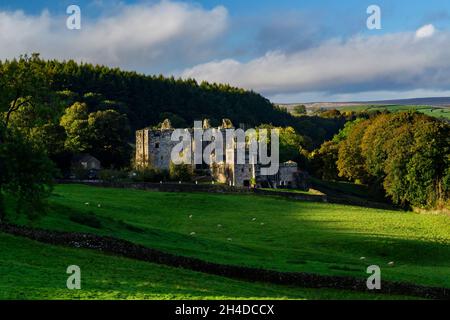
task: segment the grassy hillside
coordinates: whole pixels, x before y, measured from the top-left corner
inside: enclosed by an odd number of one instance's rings
[[[348,275],[366,278],[365,270],[368,265],[377,264],[382,268],[383,279],[412,282],[418,284],[450,287],[450,217],[381,210],[331,204],[298,202],[257,196],[203,194],[157,193],[134,190],[106,189],[75,185],[63,185],[57,187],[51,201],[53,210],[33,225],[51,229],[88,232],[113,236],[179,255],[192,256],[219,263],[253,266],[284,271],[300,271],[334,275]],[[396,262],[394,267],[387,267],[390,261]]]
[[[73,249],[46,245],[0,233],[0,275],[0,299],[145,299],[356,299],[360,298],[369,299],[387,298],[387,296],[346,292],[326,289],[305,289],[259,283],[250,283],[209,275],[106,255],[87,250]],[[66,288],[67,275],[66,270],[68,266],[75,264],[81,267],[82,291],[71,291]]]

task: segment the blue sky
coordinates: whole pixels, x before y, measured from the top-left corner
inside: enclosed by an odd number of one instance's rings
[[[450,96],[450,81],[446,78],[450,67],[450,5],[450,1],[435,0],[419,1],[393,0],[279,0],[275,1],[241,0],[210,0],[188,1],[162,0],[60,0],[18,0],[12,1],[0,0],[0,59],[10,58],[26,52],[38,51],[46,58],[70,59],[110,65],[150,74],[158,73],[218,82],[226,82],[260,92],[275,102],[295,102],[345,100],[369,100],[426,96]],[[66,9],[69,4],[79,5],[82,11],[82,30],[69,30],[65,29]],[[367,6],[377,4],[381,9],[382,30],[368,30],[366,26]]]

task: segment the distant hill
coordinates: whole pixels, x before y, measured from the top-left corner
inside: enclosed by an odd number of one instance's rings
[[[450,97],[429,97],[427,98],[399,99],[395,100],[364,101],[335,102],[317,102],[303,103],[277,104],[278,105],[287,108],[290,112],[297,105],[301,104],[305,105],[308,109],[331,108],[336,108],[356,106],[379,105],[390,105],[413,106],[420,106],[443,107],[450,107]]]

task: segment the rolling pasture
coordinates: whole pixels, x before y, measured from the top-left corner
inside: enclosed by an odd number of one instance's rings
[[[327,275],[343,275],[366,279],[366,267],[375,264],[382,268],[382,279],[450,288],[450,217],[445,215],[430,215],[321,203],[296,202],[274,197],[265,197],[253,195],[231,195],[188,193],[163,193],[118,189],[108,189],[77,185],[58,185],[51,199],[51,210],[39,220],[30,223],[10,212],[10,216],[16,223],[54,230],[85,232],[115,237],[178,255],[199,258],[203,260],[223,264],[254,267],[280,271],[304,272]],[[62,256],[74,254],[78,257],[93,255],[103,264],[125,263],[122,258],[106,257],[96,253],[80,250],[60,248]],[[304,292],[282,292],[277,293],[260,291],[262,295],[273,297],[310,297]],[[262,297],[254,291],[235,291],[236,296],[247,297]],[[141,262],[129,261],[129,269],[144,267]],[[212,289],[204,296],[217,297],[217,292]],[[148,266],[148,268],[168,268],[161,266]],[[195,290],[187,295],[198,296]],[[78,258],[70,259],[75,265]],[[179,270],[166,271],[176,274]],[[36,247],[46,245],[33,243]],[[188,278],[189,272],[183,270]],[[135,279],[141,279],[138,273]],[[221,279],[226,282],[233,280]]]
[[[122,258],[87,250],[67,248],[43,244],[29,240],[0,233],[0,299],[62,300],[67,299],[92,300],[92,299],[111,300],[141,299],[160,300],[175,299],[180,300],[213,299],[300,299],[402,299],[408,297],[390,296],[375,294],[349,292],[330,289],[308,289],[262,283],[250,283],[201,273]],[[78,264],[81,269],[81,290],[72,291],[66,288],[67,275],[66,270],[68,265]]]

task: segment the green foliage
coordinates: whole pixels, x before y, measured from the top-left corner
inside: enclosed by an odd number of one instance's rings
[[[87,104],[82,103],[76,103],[67,109],[61,119],[61,124],[66,130],[67,136],[65,147],[73,153],[89,153],[99,159],[103,167],[116,167],[120,168],[128,166],[131,158],[131,147],[128,142],[127,138],[130,134],[130,129],[127,117],[113,110],[100,111],[89,113]]]
[[[160,170],[159,169],[149,168],[146,168],[136,171],[132,177],[133,181],[138,182],[149,182],[158,183],[162,181],[167,181],[169,178],[169,172]]]
[[[65,141],[67,136],[64,128],[58,124],[48,123],[41,126],[32,128],[32,129],[28,137],[37,144],[41,146],[45,149],[52,160],[65,152]]]
[[[112,182],[121,181],[125,180],[129,178],[129,175],[127,171],[120,170],[106,169],[101,169],[99,173],[99,179],[103,181]]]
[[[25,55],[11,61],[0,62],[0,112],[3,112],[3,120],[6,127],[8,127],[11,116],[21,108],[35,106],[51,101],[52,95],[49,89],[51,82],[51,70],[45,67],[45,62],[40,59],[38,54],[34,54],[30,57]]]
[[[404,204],[409,203],[418,207],[434,207],[440,202],[446,202],[449,198],[450,194],[440,190],[440,186],[447,170],[450,164],[446,160],[450,154],[450,126],[443,122],[437,121],[429,117],[419,115],[413,116],[412,114],[410,122],[395,130],[395,135],[387,143],[390,147],[387,151],[388,155],[385,164],[385,177],[384,184],[387,194],[391,196],[396,202]]]
[[[293,127],[276,127],[272,125],[264,124],[257,127],[257,129],[267,129],[269,132],[267,136],[268,142],[266,143],[270,144],[270,130],[277,129],[279,134],[279,151],[280,163],[290,161],[294,161],[298,163],[304,164],[306,160],[305,161],[305,156],[302,151],[308,148],[312,143],[310,139],[297,133]]]
[[[192,166],[187,164],[183,164],[177,165],[171,162],[169,168],[169,177],[171,181],[177,181],[188,182],[192,181],[194,175]]]
[[[357,118],[356,120],[347,122],[342,130],[341,130],[333,137],[332,141],[336,143],[338,143],[346,139],[355,126],[366,119],[362,118]]]
[[[50,192],[53,178],[56,173],[53,164],[48,158],[50,148],[55,147],[50,145],[55,142],[55,136],[43,137],[42,131],[53,132],[47,124],[56,116],[51,107],[54,103],[55,97],[50,89],[52,76],[50,69],[46,68],[44,63],[36,53],[31,56],[23,56],[16,60],[0,62],[0,222],[4,217],[3,198],[5,193],[13,194],[17,199],[17,212],[23,213],[32,218],[44,210],[46,198]],[[53,155],[59,150],[55,149]]]
[[[269,123],[275,126],[292,126],[301,136],[308,136],[316,146],[329,139],[345,124],[344,117],[334,117],[326,119],[319,116],[311,117],[294,117],[284,110],[276,107],[259,94],[222,84],[198,83],[192,79],[186,80],[145,75],[89,64],[79,64],[73,61],[42,61],[37,55],[20,62],[6,61],[0,65],[11,77],[32,79],[25,82],[27,91],[53,109],[55,114],[61,115],[61,106],[66,107],[78,102],[85,103],[89,108],[88,113],[97,111],[114,110],[127,116],[132,131],[146,127],[155,126],[164,119],[169,118],[175,127],[192,126],[194,121],[209,118],[212,126],[218,126],[225,117],[235,124],[244,123],[249,127],[255,127],[263,123]],[[13,99],[14,95],[0,95],[0,99],[7,97]],[[74,145],[68,145],[72,148],[79,148],[77,140]],[[130,142],[135,137],[131,134],[126,137]],[[10,100],[0,109],[6,110]],[[6,77],[4,83],[9,82]],[[54,103],[49,104],[53,99]]]
[[[301,151],[304,146],[307,145],[306,139],[300,135],[296,133],[295,129],[291,127],[287,127],[285,128],[280,128],[279,143],[280,141],[280,152],[279,154],[280,158],[280,162],[293,161],[299,162],[301,156]]]
[[[4,219],[3,197],[3,193],[12,194],[17,198],[17,212],[26,214],[28,217],[33,218],[44,211],[46,202],[45,201],[52,191],[53,179],[56,173],[53,163],[48,158],[45,150],[41,147],[32,142],[22,135],[19,131],[11,129],[7,129],[0,125],[0,221]]]
[[[335,109],[331,109],[329,110],[325,110],[321,112],[320,111],[320,116],[326,118],[337,118],[342,116],[341,112],[339,110]]]
[[[346,139],[339,144],[339,154],[337,162],[337,166],[339,171],[339,176],[358,182],[366,182],[370,179],[365,169],[365,159],[361,151],[361,142],[364,136],[365,131],[367,128],[367,121],[362,121],[355,125]]]
[[[306,106],[304,105],[298,105],[294,106],[293,110],[295,115],[305,115],[307,113]]]
[[[318,177],[324,180],[339,180],[337,165],[338,155],[339,149],[339,145],[333,141],[328,141],[323,144],[319,149],[310,154],[310,164],[312,171],[316,177]]]
[[[389,113],[402,112],[414,111],[416,112],[425,114],[431,117],[442,119],[450,119],[450,108],[446,107],[442,107],[421,105],[361,105],[357,106],[345,106],[340,108],[340,112],[352,112],[357,113],[359,117],[364,114],[370,116],[370,115],[382,112],[391,112]]]
[[[382,185],[386,193],[395,203],[405,206],[410,205],[423,208],[435,207],[442,203],[447,203],[450,196],[447,186],[447,174],[450,163],[450,124],[418,113],[405,112],[401,112],[393,114],[382,114],[348,127],[343,131],[349,131],[340,138],[339,155],[337,163],[340,175],[354,181],[368,182],[374,186]]]
[[[70,172],[72,177],[77,180],[88,180],[89,178],[89,170],[80,165],[70,166]]]
[[[81,103],[77,102],[65,110],[65,114],[61,117],[60,124],[65,130],[67,135],[67,139],[65,141],[65,147],[69,150],[74,153],[78,153],[85,152],[89,147],[88,137],[89,135],[89,127],[88,118],[89,114],[87,105],[85,103]]]
[[[132,149],[128,142],[127,138],[131,133],[127,117],[113,110],[107,110],[105,111],[99,111],[89,114],[88,121],[88,136],[87,134],[89,145],[87,151],[99,159],[104,167],[118,167],[120,168],[128,166],[130,161]]]

